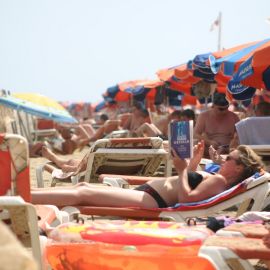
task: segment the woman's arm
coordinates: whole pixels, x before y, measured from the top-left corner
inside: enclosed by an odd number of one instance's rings
[[[196,188],[192,190],[189,185],[188,181],[187,166],[187,161],[179,158],[174,152],[173,160],[174,164],[179,177],[178,188],[178,201],[183,203],[186,202],[194,202],[206,199],[218,194],[226,189],[225,180],[221,175],[208,175],[204,177],[206,177]]]

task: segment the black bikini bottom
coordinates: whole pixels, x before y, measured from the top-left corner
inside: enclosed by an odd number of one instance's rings
[[[168,207],[167,203],[164,200],[159,194],[156,190],[147,184],[143,184],[134,189],[134,190],[143,191],[147,193],[151,196],[153,197],[153,198],[157,203],[159,207],[160,208],[164,208]],[[195,189],[201,182],[203,179],[202,175],[196,172],[188,172],[188,179],[189,185],[191,189]]]
[[[159,194],[156,190],[147,184],[142,184],[144,185],[141,185],[135,188],[134,190],[143,191],[150,195],[157,203],[159,208],[166,208],[168,207],[167,204]]]

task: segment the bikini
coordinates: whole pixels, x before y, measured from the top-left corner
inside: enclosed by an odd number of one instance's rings
[[[162,198],[156,190],[149,185],[147,184],[143,184],[134,189],[134,190],[143,191],[150,195],[156,202],[157,203],[159,208],[167,208],[168,206],[164,199]],[[189,187],[190,185],[191,189],[195,189],[201,182],[203,180],[203,176],[200,174],[196,172],[188,172],[188,177]]]

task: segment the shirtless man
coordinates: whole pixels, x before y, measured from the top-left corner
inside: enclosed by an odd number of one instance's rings
[[[163,138],[161,139],[167,140],[168,138],[168,126],[171,121],[178,121],[182,120],[182,115],[181,111],[176,110],[167,116],[168,117],[163,118],[156,123],[157,124],[149,123],[145,123],[138,128],[136,132],[138,136],[155,137],[157,136]]]
[[[132,113],[127,121],[124,123],[123,128],[128,130],[132,133],[136,132],[137,129],[143,124],[148,122],[149,124],[150,122],[149,112],[139,103],[135,103],[133,106]]]
[[[102,126],[98,128],[92,136],[88,139],[84,140],[82,144],[86,146],[89,142],[93,142],[97,140],[102,138],[113,131],[124,129],[130,130],[131,134],[135,133],[136,129],[146,122],[150,122],[149,114],[147,110],[139,103],[135,103],[132,109],[132,114],[128,115],[128,119],[124,122],[123,126],[121,126],[121,120],[107,120]]]
[[[239,121],[238,117],[235,113],[228,110],[229,104],[224,94],[216,92],[213,98],[213,107],[209,110],[202,113],[198,116],[194,132],[195,138],[199,140],[203,139],[206,144],[206,148],[207,150],[211,144],[221,154],[227,154],[229,151],[229,146],[236,132],[235,124]],[[208,151],[206,151],[204,156],[208,157]]]
[[[130,206],[148,208],[154,208],[158,207],[163,208],[174,205],[179,202],[193,202],[203,200],[222,192],[264,168],[259,157],[247,146],[242,145],[231,152],[216,175],[205,172],[194,172],[195,169],[200,161],[204,151],[204,145],[203,141],[194,147],[194,154],[193,159],[189,161],[180,159],[174,152],[173,160],[178,176],[170,177],[160,181],[151,181],[134,189],[112,188],[114,187],[103,188],[83,182],[74,186],[69,187],[33,189],[31,192],[32,196],[32,203],[37,204],[52,204],[57,206],[76,205],[119,207]],[[196,182],[194,186],[190,182],[195,177]],[[194,173],[190,174],[188,172]]]

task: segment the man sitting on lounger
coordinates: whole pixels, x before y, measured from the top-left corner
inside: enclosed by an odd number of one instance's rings
[[[101,188],[96,185],[92,185],[84,182],[71,187],[63,188],[38,189],[32,190],[32,202],[36,204],[51,204],[59,206],[74,205],[120,207],[126,207],[128,206],[146,208],[163,208],[174,205],[179,202],[193,202],[203,200],[209,198],[222,192],[259,171],[263,168],[263,164],[258,156],[248,146],[240,145],[237,149],[232,151],[227,157],[226,161],[222,164],[219,171],[215,175],[204,172],[194,172],[203,155],[204,149],[204,142],[200,141],[194,148],[194,156],[190,161],[179,158],[173,151],[173,160],[178,176],[169,177],[163,181],[151,181],[134,189],[125,189],[109,187],[110,188]]]

